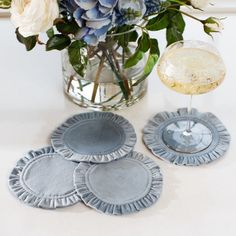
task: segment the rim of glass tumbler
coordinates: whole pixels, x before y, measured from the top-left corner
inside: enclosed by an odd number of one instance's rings
[[[227,69],[224,61],[219,51],[213,44],[200,40],[181,40],[174,43],[173,43],[166,48],[161,56],[158,61],[157,66],[157,73],[160,78],[159,71],[159,69],[160,63],[166,52],[170,50],[175,46],[182,43],[192,43],[192,42],[201,44],[207,46],[203,48],[213,53],[221,58],[223,64],[225,69],[225,76],[223,80],[222,81],[225,79],[227,73]],[[198,48],[202,48],[200,47],[195,47]],[[209,49],[211,48],[212,50]]]

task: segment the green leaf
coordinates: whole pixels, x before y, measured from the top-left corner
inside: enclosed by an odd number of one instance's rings
[[[64,34],[73,34],[75,35],[79,30],[80,29],[78,25],[75,20],[69,21],[66,19],[62,19],[62,20],[57,22],[56,25],[57,30],[61,33]]]
[[[170,12],[169,15],[170,24],[169,25],[167,28],[166,35],[168,45],[169,45],[178,41],[183,40],[183,34],[185,27],[185,22],[181,13],[177,12]]]
[[[137,31],[133,31],[128,34],[128,38],[127,36],[129,42],[136,42],[138,37],[138,35]]]
[[[53,37],[54,33],[54,31],[53,27],[49,29],[46,33],[49,38]]]
[[[86,68],[87,64],[87,58],[84,54],[82,50],[84,50],[86,45],[83,41],[79,40],[75,41],[68,47],[68,49],[69,59],[71,64],[76,72],[81,76],[83,77],[84,76],[84,72]]]
[[[151,19],[146,26],[146,29],[152,31],[157,31],[167,28],[170,22],[169,19],[168,14],[164,13],[163,13],[159,15],[158,16]]]
[[[142,37],[139,38],[138,42],[138,46],[139,50],[143,52],[147,52],[149,50],[150,46],[150,38],[148,34],[144,32],[143,33]]]
[[[134,27],[129,25],[124,25],[120,27],[118,27],[118,28],[114,33],[114,34],[119,33],[123,33],[123,34],[116,36],[115,35],[115,40],[119,41],[118,42],[118,45],[124,48],[124,49],[128,47],[129,42],[136,42],[137,38],[138,38],[138,34],[135,30],[131,32],[127,33],[125,33],[131,30],[133,30]]]
[[[65,35],[57,34],[54,35],[47,41],[46,48],[47,51],[54,50],[62,50],[70,45],[71,41],[70,37]]]
[[[189,0],[182,1],[180,0],[168,0],[169,2],[176,3],[182,6],[186,6],[186,5],[190,4],[189,1]]]
[[[125,63],[125,67],[124,65],[125,68],[129,68],[136,65],[141,59],[142,61],[143,55],[144,57],[144,52],[141,51],[137,48],[136,52],[128,59],[127,60]]]
[[[143,35],[139,38],[138,43],[138,45],[134,54],[126,61],[124,66],[125,68],[129,68],[136,65],[143,57],[145,53],[149,50],[150,46],[150,38],[148,34],[144,32],[143,31]]]
[[[37,37],[39,36],[33,36],[25,37],[20,34],[18,30],[18,27],[15,32],[16,34],[17,40],[21,43],[25,45],[27,51],[29,51],[33,49],[36,45],[37,41]]]
[[[0,8],[5,9],[9,9],[11,6],[11,0],[0,0]]]
[[[158,41],[155,39],[150,39],[150,50],[148,59],[144,69],[144,73],[145,75],[149,75],[152,71],[158,60],[160,53],[159,47],[158,45]]]

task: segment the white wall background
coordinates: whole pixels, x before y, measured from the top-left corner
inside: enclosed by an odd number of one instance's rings
[[[236,13],[236,0],[211,0],[210,2],[215,6],[209,6],[207,9],[208,12],[223,12]]]

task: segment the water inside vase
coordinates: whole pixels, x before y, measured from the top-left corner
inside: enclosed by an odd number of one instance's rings
[[[145,60],[142,60],[135,66],[125,70],[123,72],[125,76],[125,81],[128,85],[130,89],[130,95],[128,99],[124,99],[124,97],[115,74],[112,70],[108,62],[105,62],[99,77],[99,79],[96,83],[96,76],[100,61],[98,57],[91,58],[88,65],[85,76],[83,78],[76,73],[70,63],[67,52],[65,52],[62,57],[63,61],[63,65],[64,87],[66,93],[72,101],[81,106],[89,108],[96,110],[115,110],[120,109],[126,106],[130,106],[138,101],[145,95],[147,88],[147,82],[144,80],[143,69],[145,65]],[[118,63],[121,64],[122,63],[121,59],[118,59]],[[94,92],[96,89],[96,96],[94,96]]]

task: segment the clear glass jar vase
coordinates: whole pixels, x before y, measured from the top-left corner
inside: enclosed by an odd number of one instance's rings
[[[101,43],[96,47],[90,47],[83,51],[85,57],[88,61],[84,75],[82,76],[76,73],[70,62],[68,50],[64,50],[62,54],[62,63],[64,82],[64,90],[67,95],[72,101],[81,106],[95,110],[108,111],[121,109],[132,105],[139,101],[146,93],[147,89],[147,82],[146,77],[148,76],[144,74],[144,69],[146,61],[145,55],[135,66],[125,69],[126,60],[134,53],[136,46],[135,44],[129,44],[126,51],[115,42],[113,42],[111,37],[107,42]]]

